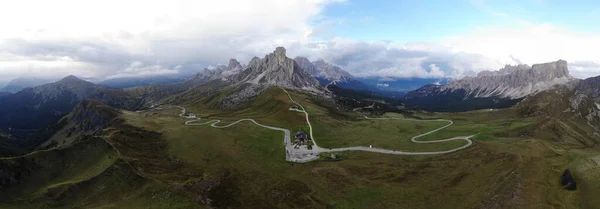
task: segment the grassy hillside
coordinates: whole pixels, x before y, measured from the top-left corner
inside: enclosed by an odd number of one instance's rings
[[[75,144],[67,148],[48,151],[37,152],[22,158],[0,159],[0,167],[4,168],[0,179],[0,208],[48,208],[104,208],[108,207],[125,208],[163,208],[167,207],[184,208],[197,207],[196,203],[183,196],[156,182],[139,176],[120,158],[115,150],[101,138],[94,138]]]
[[[479,133],[473,146],[458,152],[444,155],[422,156],[397,156],[360,152],[336,153],[346,160],[332,161],[325,157],[321,160],[303,164],[295,164],[284,161],[281,132],[268,130],[246,122],[224,129],[217,129],[207,126],[182,126],[184,119],[177,116],[179,109],[169,109],[160,111],[140,113],[128,112],[124,113],[129,124],[162,133],[168,143],[169,154],[188,164],[202,169],[205,175],[214,175],[224,171],[229,174],[226,181],[221,181],[230,200],[224,206],[247,208],[388,208],[393,207],[428,208],[467,208],[480,207],[487,208],[526,207],[533,208],[579,206],[594,200],[585,197],[584,191],[569,191],[562,188],[557,182],[564,169],[573,168],[570,152],[561,151],[563,146],[554,142],[523,135],[506,134],[535,123],[537,118],[521,118],[513,110],[489,111],[479,111],[460,114],[416,114],[424,118],[449,118],[455,121],[456,125],[423,140]],[[410,137],[443,125],[434,122],[378,121],[366,121],[357,114],[344,112],[323,100],[295,92],[291,92],[293,98],[302,104],[309,113],[315,129],[315,136],[321,146],[354,146],[378,143],[391,148],[422,150],[437,150],[459,145],[435,145],[429,148],[407,143]],[[233,112],[227,112],[200,105],[187,106],[190,112],[194,112],[207,120],[220,119],[224,125],[242,118],[253,118],[264,124],[293,129],[305,126],[303,114],[286,110],[291,104],[282,90],[272,88],[253,100],[246,109]],[[382,117],[399,117],[399,115],[388,114]]]
[[[228,128],[218,129],[207,126],[183,126],[185,119],[178,116],[180,109],[163,105],[164,109],[138,112],[122,111],[120,119],[105,128],[95,137],[56,150],[37,152],[24,157],[0,159],[0,167],[4,168],[0,176],[0,208],[88,208],[328,208],[592,208],[598,205],[594,194],[599,192],[597,176],[599,150],[592,146],[575,146],[541,137],[528,131],[547,118],[536,115],[523,115],[514,109],[460,113],[414,113],[416,117],[452,119],[456,124],[421,140],[429,140],[464,135],[478,134],[471,147],[454,153],[428,156],[402,156],[363,152],[333,153],[340,157],[333,160],[327,155],[318,160],[301,164],[286,162],[281,132],[259,127],[249,122],[244,122]],[[407,142],[412,136],[446,125],[442,122],[370,121],[353,112],[345,112],[326,100],[298,92],[290,91],[291,95],[310,114],[316,140],[323,147],[372,145],[409,151],[433,151],[456,147],[462,144],[417,145]],[[251,100],[245,107],[234,111],[226,111],[215,108],[216,101],[229,94],[228,90],[190,100],[173,100],[204,119],[200,122],[217,119],[224,125],[245,118],[253,118],[263,124],[295,130],[306,127],[304,114],[287,110],[293,104],[281,89],[271,88]],[[566,190],[558,182],[565,169],[570,169],[577,183],[577,191]],[[386,114],[379,117],[404,117],[399,114]]]

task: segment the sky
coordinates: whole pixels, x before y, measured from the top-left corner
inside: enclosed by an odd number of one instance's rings
[[[57,0],[53,1],[35,0],[5,1],[0,12],[0,85],[18,77],[32,77],[54,79],[70,75],[98,80],[133,77],[179,75],[198,72],[207,67],[227,63],[232,57],[246,64],[253,56],[262,57],[279,46],[286,46],[288,57],[305,56],[312,60],[320,58],[339,66],[358,77],[380,77],[388,80],[400,78],[459,78],[473,75],[482,70],[497,70],[508,64],[533,64],[555,61],[561,59],[568,61],[571,74],[579,79],[600,75],[600,10],[600,1],[502,0],[425,0],[421,1],[403,0],[392,1],[376,0],[221,0],[217,1],[197,0],[107,0],[99,1]]]

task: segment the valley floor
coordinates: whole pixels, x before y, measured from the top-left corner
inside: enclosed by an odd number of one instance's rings
[[[313,133],[313,129],[309,118],[309,114],[305,111],[299,111],[295,109],[289,111],[296,111],[304,114],[309,128],[309,132],[312,142],[310,146],[306,145],[299,146],[292,143],[291,138],[291,133],[289,129],[270,126],[261,124],[250,118],[240,119],[232,123],[225,125],[218,125],[222,120],[210,120],[200,123],[201,118],[194,114],[186,115],[186,108],[179,106],[173,106],[177,108],[181,109],[180,117],[192,119],[184,122],[183,125],[194,126],[209,125],[214,128],[227,128],[235,125],[241,122],[248,121],[253,123],[258,126],[269,129],[284,132],[283,140],[286,150],[286,161],[303,163],[318,159],[321,153],[333,152],[356,151],[363,151],[396,155],[427,155],[446,154],[464,149],[472,145],[470,138],[474,136],[458,136],[446,139],[419,141],[416,139],[434,133],[450,126],[454,123],[450,120],[441,119],[425,120],[420,120],[416,119],[392,117],[376,118],[363,117],[367,120],[394,120],[414,122],[447,122],[448,124],[434,130],[413,137],[409,140],[414,143],[433,143],[448,142],[458,140],[462,140],[467,141],[465,145],[448,150],[438,151],[416,152],[411,152],[373,147],[372,145],[368,146],[361,146],[334,148],[327,148],[319,147]],[[293,100],[291,96],[287,90],[281,89],[288,97],[291,102],[297,105],[303,110],[305,109],[301,104]],[[163,110],[173,108],[173,107],[156,107],[155,109]]]

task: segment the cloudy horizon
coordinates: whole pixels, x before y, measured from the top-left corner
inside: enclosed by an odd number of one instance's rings
[[[600,17],[600,7],[582,4],[576,7],[545,1],[514,2],[510,3],[482,0],[457,1],[450,11],[447,1],[399,1],[392,3],[386,1],[312,0],[193,1],[189,0],[169,1],[88,1],[62,0],[54,1],[26,0],[6,3],[0,11],[0,23],[4,26],[0,30],[0,85],[18,77],[32,77],[54,79],[70,75],[86,78],[105,79],[165,75],[189,74],[210,66],[226,63],[232,57],[245,64],[254,56],[261,57],[271,52],[278,46],[285,46],[289,57],[304,56],[312,60],[321,58],[344,69],[358,77],[411,78],[457,78],[473,75],[484,70],[497,70],[508,64],[532,64],[549,62],[561,59],[568,61],[571,74],[579,79],[600,75],[600,32],[594,20]],[[550,15],[540,13],[536,10],[551,10]]]

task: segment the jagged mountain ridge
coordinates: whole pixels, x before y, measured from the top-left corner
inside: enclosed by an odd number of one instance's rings
[[[458,105],[469,106],[460,110],[461,111],[475,109],[508,107],[513,105],[521,99],[527,96],[559,86],[571,84],[578,81],[569,74],[566,61],[562,60],[540,64],[536,64],[530,67],[526,65],[511,66],[509,65],[498,71],[494,72],[487,71],[481,72],[475,77],[467,77],[453,81],[446,85],[427,85],[416,90],[407,93],[404,98],[406,102],[414,106],[434,111],[440,110],[436,105],[441,104],[447,105],[450,100],[452,105]],[[451,111],[455,109],[451,108],[443,111]],[[477,100],[476,104],[472,103]]]
[[[273,85],[287,88],[319,90],[318,81],[303,67],[299,65],[296,61],[287,57],[285,48],[281,47],[277,47],[274,52],[268,54],[263,58],[254,57],[247,65],[243,66],[235,59],[230,59],[227,66],[222,65],[218,65],[212,69],[205,68],[200,72],[195,75],[192,79],[196,79],[205,81],[209,81],[219,79],[230,83],[233,85],[240,85],[244,83],[248,83],[260,85]]]
[[[218,65],[212,69],[205,68],[200,72],[198,73],[193,77],[189,79],[194,79],[198,80],[207,81],[219,79],[227,80],[226,77],[229,77],[236,74],[240,73],[243,68],[241,64],[235,59],[234,60],[233,58],[229,60],[229,64],[227,66],[223,65]]]
[[[211,91],[201,94],[206,95],[215,95],[227,89],[234,90],[221,98],[220,104],[240,104],[259,94],[270,86],[307,90],[315,92],[323,92],[317,80],[311,76],[294,61],[286,56],[284,47],[279,47],[274,52],[267,55],[262,59],[255,58],[244,68],[236,59],[231,59],[228,66],[218,66],[212,70],[206,70],[191,78],[178,83],[135,87],[126,89],[112,88],[102,85],[98,85],[80,79],[74,76],[68,76],[57,82],[26,89],[17,93],[0,98],[0,129],[6,130],[10,128],[18,130],[27,130],[34,131],[52,123],[71,111],[81,100],[96,99],[113,107],[124,109],[137,109],[147,107],[162,101],[176,101],[180,94],[186,92],[197,92],[194,87],[207,83],[207,85],[216,85],[220,88],[202,87],[200,92]],[[235,107],[226,107],[222,105],[214,108],[232,109]],[[195,94],[183,94],[194,96],[200,96]]]
[[[465,89],[475,97],[487,97],[496,96],[503,98],[517,99],[535,93],[549,89],[556,85],[563,85],[575,79],[569,74],[566,61],[562,60],[557,60],[559,61],[540,64],[536,64],[531,67],[524,65],[512,66],[508,65],[496,72],[485,71],[481,72],[475,77],[468,77],[454,81],[442,87],[442,91],[447,90]]]
[[[335,65],[330,64],[326,62],[322,59],[318,59],[317,61],[311,62],[305,57],[297,57],[293,59],[303,68],[306,69],[309,73],[315,77],[337,82],[346,82],[349,80],[353,80],[355,79],[351,74]]]
[[[319,89],[319,82],[314,78],[304,69],[299,66],[294,60],[287,57],[285,48],[281,47],[277,47],[275,51],[265,56],[264,58],[260,59],[256,57],[251,60],[247,66],[247,68],[237,75],[230,76],[231,80],[244,83],[261,84],[273,85],[283,87],[310,90],[315,90]]]
[[[311,62],[308,58],[299,56],[294,59],[300,66],[308,72],[319,81],[321,85],[326,86],[330,84],[334,84],[338,86],[346,89],[361,90],[366,91],[377,92],[378,90],[376,88],[369,86],[358,80],[348,72],[344,70],[339,67],[326,62],[322,59],[319,59],[313,62]]]

